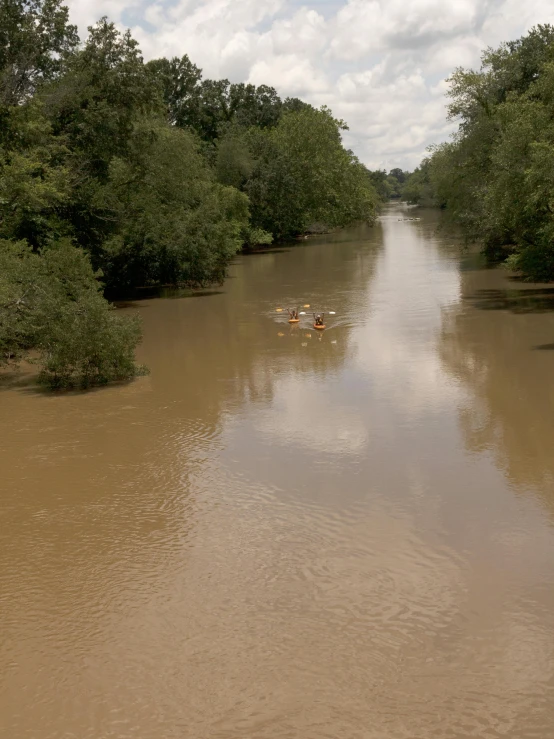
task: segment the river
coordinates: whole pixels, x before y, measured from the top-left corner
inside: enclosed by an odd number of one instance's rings
[[[0,734],[3,739],[336,739],[552,739],[554,725],[554,288],[511,281],[503,270],[485,268],[477,254],[462,251],[458,240],[437,230],[439,212],[414,211],[393,204],[373,229],[357,228],[237,259],[224,286],[197,296],[142,300],[124,308],[141,314],[145,331],[140,356],[152,373],[129,384],[82,393],[46,394],[22,380],[0,386],[1,547],[0,552]],[[328,312],[325,332],[315,332],[307,315],[296,328],[275,308],[306,304]]]

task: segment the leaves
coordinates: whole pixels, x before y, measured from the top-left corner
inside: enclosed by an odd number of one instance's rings
[[[469,237],[482,240],[487,254],[493,258],[509,259],[509,265],[520,270],[530,279],[554,279],[554,157],[554,27],[538,26],[521,39],[501,45],[497,50],[486,50],[480,71],[457,69],[450,80],[450,116],[459,118],[459,128],[452,142],[435,148],[425,167],[435,196]]]
[[[256,165],[251,178],[245,188],[251,200],[252,218],[254,225],[272,232],[278,237],[289,236],[306,230],[311,224],[319,222],[331,227],[342,226],[355,221],[372,222],[376,212],[377,196],[367,177],[367,170],[342,145],[340,133],[342,123],[334,119],[328,111],[309,108],[285,114],[274,129],[252,133],[250,141]]]
[[[99,276],[112,292],[140,285],[183,283],[199,287],[224,280],[229,262],[241,247],[263,244],[304,231],[316,222],[333,228],[357,221],[373,222],[378,197],[366,170],[342,144],[341,133],[347,127],[326,108],[319,110],[295,98],[282,101],[273,87],[206,79],[187,56],[144,63],[137,41],[103,17],[92,27],[81,46],[61,0],[0,0],[0,269],[0,354],[4,363],[38,352],[43,380],[52,386],[100,383],[132,376],[137,372],[132,353],[140,337],[137,321],[120,318],[103,297]]]
[[[248,203],[246,197],[233,188],[221,186],[214,182],[193,136],[185,131],[164,126],[162,122],[143,121],[129,142],[129,157],[115,159],[111,162],[108,182],[97,194],[95,205],[117,224],[113,235],[107,239],[98,258],[103,267],[109,285],[117,287],[158,283],[187,283],[193,285],[202,285],[223,280],[230,258],[241,248],[241,233],[248,223]]]
[[[16,362],[35,349],[41,369],[40,380],[51,387],[86,386],[131,378],[141,371],[134,363],[134,350],[140,338],[138,318],[118,317],[102,296],[101,287],[86,255],[67,242],[59,242],[39,255],[33,252],[22,242],[17,243],[2,241],[0,245],[0,363]]]
[[[68,9],[58,0],[0,0],[0,108],[20,104],[29,98],[41,82],[54,79],[61,72],[66,56],[79,44],[76,27],[68,23]]]

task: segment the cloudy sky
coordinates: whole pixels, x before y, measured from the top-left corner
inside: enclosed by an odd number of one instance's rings
[[[325,104],[350,125],[345,140],[365,164],[373,168],[416,167],[429,144],[446,140],[452,128],[445,120],[445,79],[455,66],[476,66],[483,48],[520,36],[537,23],[554,23],[554,0],[347,0],[114,0],[68,0],[72,18],[84,33],[87,26],[104,14],[123,28],[130,27],[146,58],[187,54],[203,70],[206,77],[225,77],[231,80],[273,85],[282,96],[298,96],[317,106]]]

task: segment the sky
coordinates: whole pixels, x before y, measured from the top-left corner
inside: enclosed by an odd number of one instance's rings
[[[71,18],[85,36],[86,27],[105,14],[121,28],[130,28],[146,59],[188,55],[207,77],[274,86],[282,97],[295,96],[318,106],[326,105],[350,126],[344,137],[345,144],[369,167],[389,170],[396,166],[411,170],[424,158],[427,145],[447,140],[454,126],[446,120],[446,79],[456,66],[478,67],[482,50],[519,37],[538,23],[554,23],[554,0],[359,0],[151,0],[68,0]]]

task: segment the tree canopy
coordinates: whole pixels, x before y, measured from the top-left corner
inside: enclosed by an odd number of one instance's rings
[[[404,185],[410,175],[410,173],[399,168],[394,168],[387,174],[386,170],[367,170],[367,178],[376,192],[380,201],[384,202],[404,197],[403,191]]]
[[[22,103],[30,97],[41,83],[52,79],[59,75],[69,54],[76,48],[79,40],[76,27],[68,23],[68,7],[61,5],[60,0],[0,0],[0,107],[5,107]]]
[[[0,305],[3,333],[0,343],[3,361],[12,361],[31,350],[37,350],[47,376],[59,383],[108,381],[136,371],[129,359],[130,347],[139,340],[135,326],[116,319],[101,295],[106,286],[113,293],[132,287],[170,283],[197,286],[223,282],[229,262],[243,245],[263,243],[304,232],[317,222],[331,228],[359,220],[374,221],[378,197],[363,165],[342,145],[341,132],[346,126],[323,107],[320,111],[298,99],[281,99],[273,87],[204,79],[201,71],[187,56],[146,62],[130,32],[121,33],[106,17],[99,20],[81,43],[61,0],[0,0],[0,251],[6,271]],[[84,289],[80,291],[45,290],[57,258]],[[35,317],[45,314],[46,297],[61,308],[55,319],[65,330],[47,334]],[[92,341],[71,343],[72,333],[64,322],[70,317],[81,332],[96,316],[104,334],[87,329]],[[117,366],[108,371],[98,344],[112,347]],[[32,288],[19,289],[27,284],[20,271],[27,273]],[[51,347],[58,341],[60,350],[56,356]],[[93,360],[94,371],[82,369]]]
[[[63,387],[73,385],[84,387],[132,377],[141,371],[134,363],[134,349],[140,337],[140,329],[137,318],[120,318],[101,294],[101,287],[84,252],[75,248],[68,242],[53,244],[38,255],[24,242],[0,242],[0,366],[26,357],[32,349],[41,366],[40,381],[51,387]]]
[[[404,192],[415,203],[424,196],[445,208],[454,221],[459,224],[470,238],[482,240],[485,252],[492,258],[506,260],[507,265],[533,280],[554,280],[554,26],[540,25],[518,40],[505,43],[498,48],[484,51],[480,71],[457,68],[450,79],[450,118],[458,122],[458,130],[450,142],[432,148],[429,157],[407,182]]]

